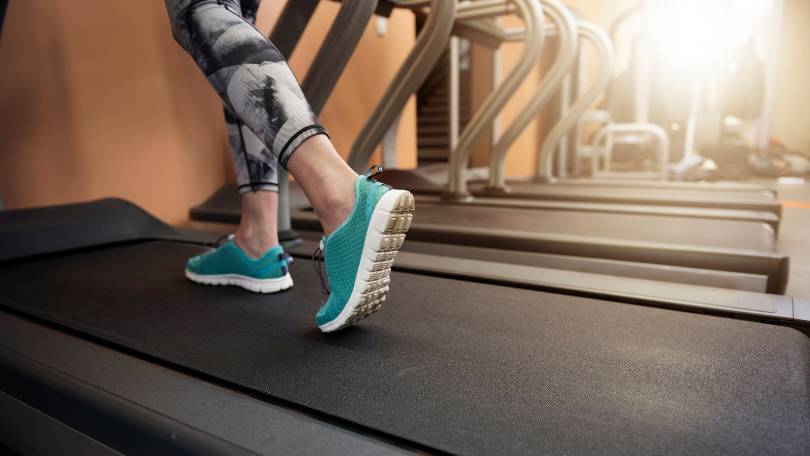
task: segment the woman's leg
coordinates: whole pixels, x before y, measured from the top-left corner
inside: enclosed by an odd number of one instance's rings
[[[354,203],[354,188],[357,175],[339,155],[329,139],[322,134],[311,138],[300,145],[297,152],[288,161],[287,167],[304,191],[320,221],[324,232],[328,237],[347,217],[351,213]]]
[[[267,163],[265,157],[270,156],[266,148],[245,125],[226,109],[225,114],[238,188],[241,196],[240,215],[240,222],[235,234],[235,241],[239,247],[252,257],[256,258],[279,243],[277,231],[278,189],[278,163],[274,159]]]
[[[276,48],[242,16],[240,2],[236,0],[165,0],[172,19],[173,34],[178,41],[192,56],[222,98],[228,112],[234,113],[231,132],[238,178],[245,196],[258,186],[260,190],[275,190],[278,166],[285,166],[302,144],[307,143],[305,158],[293,161],[300,163],[291,170],[324,220],[324,229],[330,232],[340,223],[335,220],[349,213],[339,209],[353,199],[353,183],[356,175],[339,156],[312,112],[291,70]],[[267,223],[274,221],[275,211],[268,205],[277,203],[277,196],[257,194],[243,197],[244,226],[237,232],[242,246],[253,252],[261,250],[268,242],[278,242]],[[252,153],[239,122],[244,123],[267,147],[257,153]],[[255,233],[267,233],[262,239],[255,239]]]
[[[387,297],[391,267],[412,220],[413,198],[409,192],[391,188],[364,176],[357,176],[339,156],[316,120],[294,76],[276,48],[241,16],[238,0],[166,0],[171,15],[174,35],[195,60],[222,98],[226,107],[266,145],[266,155],[261,162],[269,167],[287,166],[304,190],[320,218],[325,234],[320,243],[328,279],[321,278],[322,291],[329,296],[315,316],[316,323],[324,333],[338,330],[354,323],[377,311]],[[251,261],[232,261],[244,253],[226,253],[239,249],[232,244],[224,244],[220,249],[190,260],[186,271],[188,278],[206,283],[233,283],[234,274],[242,287],[262,286],[274,291],[292,286],[283,252],[274,248],[259,259],[270,263],[257,269]],[[276,212],[265,210],[275,202],[262,191],[244,197],[243,211],[248,211],[248,218],[265,228],[273,222],[262,217],[275,217]],[[282,276],[259,280],[226,270],[228,264],[236,270],[247,269],[246,264],[256,273],[275,267]],[[242,236],[246,239],[256,236],[246,223]],[[223,259],[209,269],[207,265],[218,256]],[[269,255],[279,255],[275,261]]]
[[[250,256],[259,257],[265,252],[278,244],[277,225],[278,191],[277,168],[265,166],[263,157],[269,156],[269,151],[241,121],[226,108],[224,110],[231,150],[233,155],[235,172],[241,197],[241,212],[240,223],[236,231],[235,242]],[[241,16],[251,25],[255,25],[256,15],[261,0],[240,0]],[[278,165],[274,161],[271,165]]]

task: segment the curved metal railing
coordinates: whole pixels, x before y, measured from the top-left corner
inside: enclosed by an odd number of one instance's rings
[[[592,42],[597,50],[599,63],[599,73],[596,80],[574,103],[566,114],[558,121],[545,138],[541,146],[537,162],[537,169],[536,178],[541,181],[548,182],[556,181],[552,173],[554,153],[561,138],[568,133],[571,128],[575,126],[579,119],[611,81],[614,60],[612,44],[606,33],[598,27],[586,21],[578,21],[578,29],[580,37]]]
[[[483,132],[491,123],[509,99],[517,90],[538,59],[543,45],[543,14],[540,2],[533,0],[511,0],[515,7],[517,13],[524,21],[525,38],[523,51],[519,60],[511,72],[501,84],[488,96],[479,110],[475,114],[459,137],[457,145],[451,150],[448,171],[448,186],[443,195],[444,199],[454,200],[470,198],[466,186],[465,172],[472,148]]]
[[[556,27],[559,41],[556,59],[525,106],[504,132],[497,140],[490,153],[490,165],[488,191],[506,191],[505,162],[506,156],[511,146],[529,124],[537,115],[543,106],[560,87],[565,77],[573,67],[578,54],[578,41],[577,22],[574,16],[567,7],[557,0],[541,0],[544,13]]]
[[[658,146],[657,150],[660,166],[659,176],[661,180],[666,180],[668,176],[668,167],[670,156],[670,141],[668,135],[664,129],[657,125],[650,123],[617,123],[610,124],[600,129],[594,137],[592,143],[591,166],[592,176],[596,178],[610,175],[609,165],[612,148],[609,146],[605,148],[605,171],[600,170],[598,164],[600,154],[596,152],[600,150],[599,146],[603,140],[616,133],[631,134],[636,133],[649,134],[657,139]]]

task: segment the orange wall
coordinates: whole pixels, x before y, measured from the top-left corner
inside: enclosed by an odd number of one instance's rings
[[[172,40],[163,2],[111,2],[99,0],[28,0],[10,2],[0,44],[0,94],[2,101],[0,119],[0,191],[6,208],[54,204],[111,196],[128,198],[171,223],[183,223],[187,210],[233,176],[219,100],[191,60]],[[386,37],[375,36],[373,22],[320,120],[329,129],[341,153],[347,153],[353,139],[413,42],[413,16],[401,10],[390,20]],[[290,63],[298,76],[303,76],[338,6],[331,2],[323,2]],[[411,102],[399,131],[403,165],[415,161],[414,108]],[[279,0],[264,0],[258,25],[266,33],[284,3]]]

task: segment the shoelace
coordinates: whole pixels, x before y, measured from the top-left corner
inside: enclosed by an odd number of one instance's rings
[[[331,291],[328,286],[325,278],[323,274],[323,269],[322,264],[325,260],[324,253],[322,247],[322,241],[313,253],[312,260],[313,268],[319,279],[320,287],[322,294],[327,296],[331,294]]]
[[[365,174],[366,178],[386,187],[390,189],[391,187],[383,183],[373,179],[373,177],[383,172],[383,167],[378,164],[374,164],[369,168]]]
[[[324,272],[323,263],[325,262],[325,258],[323,248],[323,239],[313,253],[312,260],[313,269],[318,276],[321,292],[327,296],[331,294],[331,290],[328,286],[328,282],[324,276]],[[370,167],[365,174],[366,178],[370,179],[383,172],[383,166],[376,164]],[[373,181],[390,188],[390,187],[375,180]]]

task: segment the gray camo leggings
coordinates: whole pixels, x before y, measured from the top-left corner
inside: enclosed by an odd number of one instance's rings
[[[240,192],[264,190],[278,191],[278,168],[286,164],[299,145],[312,136],[325,133],[324,127],[320,126],[285,59],[271,42],[254,27],[256,13],[260,0],[165,0],[172,26],[173,37],[192,57],[222,99],[225,107],[225,114]]]

